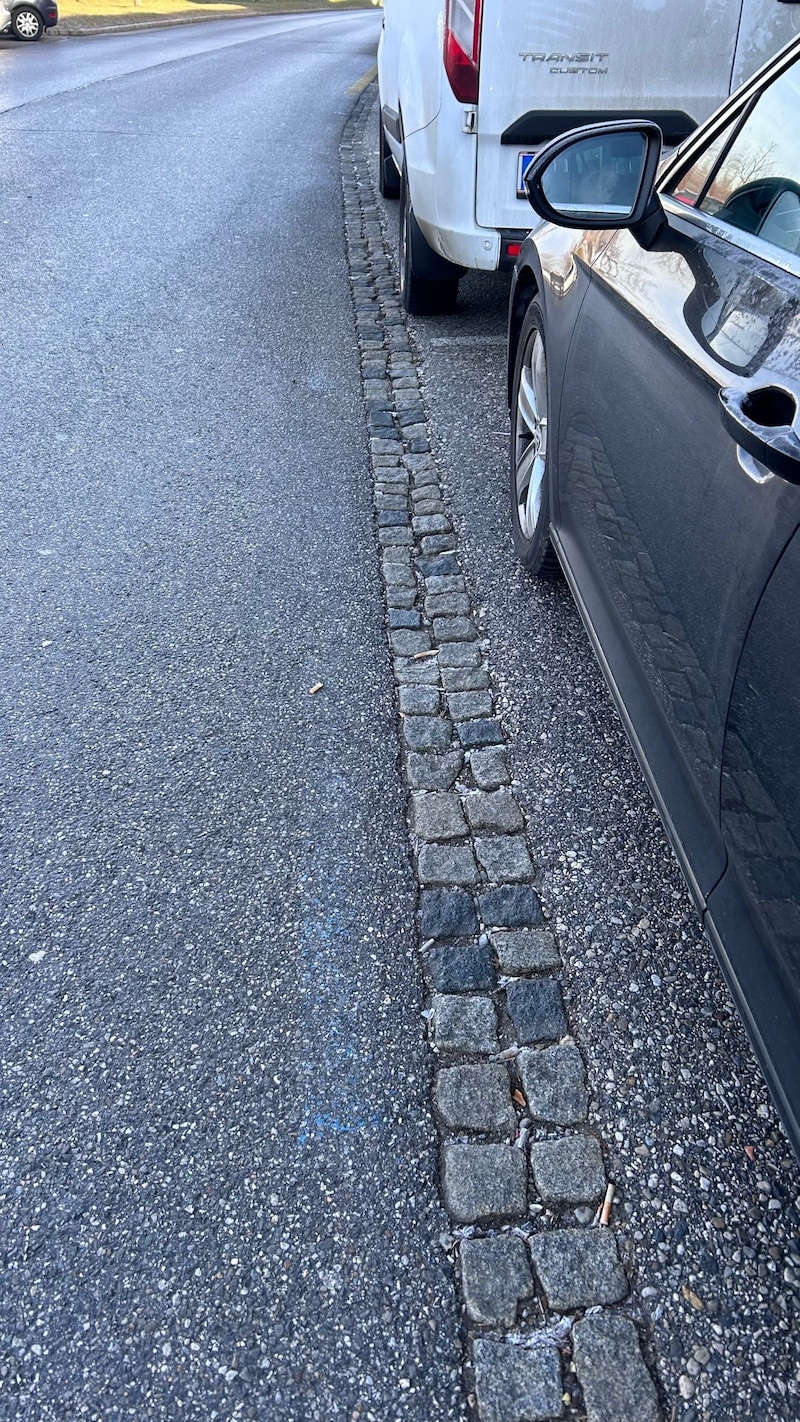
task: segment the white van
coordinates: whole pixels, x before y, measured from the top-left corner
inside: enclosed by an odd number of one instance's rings
[[[386,0],[378,56],[380,107],[380,180],[383,196],[402,198],[400,233],[401,292],[405,307],[412,312],[451,310],[463,271],[512,266],[532,218],[521,181],[533,152],[555,135],[580,125],[624,115],[647,116],[661,125],[666,147],[675,146],[784,43],[800,31],[800,0]]]

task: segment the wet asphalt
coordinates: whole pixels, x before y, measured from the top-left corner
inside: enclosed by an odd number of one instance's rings
[[[366,469],[364,424],[345,260],[337,148],[352,85],[374,63],[378,18],[374,14],[201,25],[195,29],[0,48],[0,248],[2,252],[0,453],[2,812],[2,1157],[0,1165],[0,1414],[11,1419],[121,1418],[462,1419],[456,1300],[438,1238],[442,1228],[413,923],[414,900]]]

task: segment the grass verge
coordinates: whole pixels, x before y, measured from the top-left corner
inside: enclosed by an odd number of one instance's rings
[[[160,22],[229,18],[286,13],[322,12],[337,9],[372,9],[371,0],[246,0],[242,3],[214,3],[210,0],[138,0],[78,0],[59,0],[59,34],[83,34],[121,25],[143,26]]]

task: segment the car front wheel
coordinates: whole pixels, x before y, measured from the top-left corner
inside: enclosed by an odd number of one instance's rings
[[[554,579],[560,576],[560,566],[549,535],[550,515],[550,498],[548,477],[549,399],[545,337],[543,313],[537,301],[532,301],[524,319],[517,351],[511,405],[511,490],[512,534],[516,552],[526,570],[543,579]]]
[[[24,6],[13,12],[11,24],[14,36],[20,41],[34,41],[40,39],[44,31],[44,24],[39,14],[31,7]]]

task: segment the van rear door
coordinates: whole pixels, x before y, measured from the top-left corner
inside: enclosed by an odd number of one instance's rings
[[[796,0],[742,0],[742,13],[733,72],[732,91],[737,88],[777,51],[800,33],[800,3]]]
[[[483,227],[514,229],[531,227],[531,211],[524,196],[517,196],[521,155],[534,150],[555,132],[605,118],[609,113],[669,114],[673,143],[712,112],[729,93],[741,10],[739,0],[562,0],[484,0],[479,79],[476,220]],[[775,0],[753,0],[780,10],[789,8]]]

